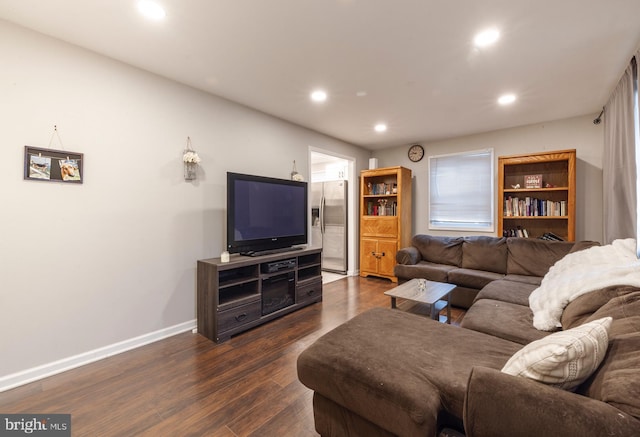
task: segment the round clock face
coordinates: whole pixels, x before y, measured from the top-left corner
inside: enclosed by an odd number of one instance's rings
[[[422,146],[420,145],[414,145],[409,148],[408,155],[409,159],[413,162],[417,162],[421,160],[423,158],[424,154],[424,150]]]

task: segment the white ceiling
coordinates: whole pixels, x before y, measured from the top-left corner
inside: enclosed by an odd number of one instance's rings
[[[0,18],[32,29],[213,94],[218,95],[337,138],[370,149],[428,141],[599,112],[640,42],[640,0],[158,0],[168,12],[164,23],[146,21],[137,12],[135,0],[0,0]],[[473,34],[489,26],[499,27],[502,36],[496,45],[482,50],[472,47]],[[506,92],[517,93],[518,101],[507,108],[496,105],[497,96]],[[316,88],[326,89],[330,98],[322,105],[311,103],[309,93]],[[379,135],[373,131],[374,123],[387,122],[389,131]]]

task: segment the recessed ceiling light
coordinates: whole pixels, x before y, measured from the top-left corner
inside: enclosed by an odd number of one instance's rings
[[[477,47],[486,47],[494,43],[499,39],[500,35],[499,30],[495,28],[491,28],[483,31],[477,34],[474,38],[474,45]]]
[[[137,4],[138,9],[141,14],[150,20],[159,21],[166,17],[166,13],[164,9],[157,3],[151,0],[139,0]]]
[[[374,125],[374,130],[379,133],[385,132],[387,129],[387,125],[382,123],[381,123]]]
[[[498,103],[501,105],[507,105],[512,103],[516,100],[516,96],[513,94],[507,94],[500,96],[498,99]]]
[[[357,97],[363,97],[367,96],[367,92],[365,91],[358,91],[356,94]]]
[[[315,102],[322,102],[326,101],[327,97],[327,93],[325,91],[321,90],[316,90],[311,93],[311,99]]]

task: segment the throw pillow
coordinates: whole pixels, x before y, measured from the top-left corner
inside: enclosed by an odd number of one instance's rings
[[[522,376],[564,389],[571,390],[576,388],[590,376],[598,367],[604,358],[608,344],[608,331],[612,322],[612,317],[605,317],[565,331],[560,331],[530,343],[513,355],[503,367],[502,372],[516,376]]]

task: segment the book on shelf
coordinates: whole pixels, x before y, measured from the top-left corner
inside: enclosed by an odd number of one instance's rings
[[[397,203],[396,201],[388,203],[382,204],[378,204],[374,202],[367,202],[366,207],[366,215],[371,216],[397,216]]]
[[[554,216],[563,217],[567,215],[567,203],[565,200],[557,201],[533,198],[528,196],[522,199],[521,198],[508,196],[504,202],[504,217],[533,217],[542,216],[547,217]]]
[[[540,237],[539,238],[543,240],[554,241],[565,241],[563,238],[551,232],[546,232]]]
[[[371,183],[370,181],[367,185],[369,195],[388,195],[397,194],[397,183]]]
[[[503,230],[503,237],[508,237],[529,238],[529,234],[526,228],[522,228],[521,226],[517,226],[516,228],[506,229]]]
[[[507,237],[528,238],[530,237],[529,233],[527,229],[520,226],[516,226],[518,227],[503,230],[503,237]],[[564,241],[566,240],[552,232],[545,232],[542,236],[538,237],[538,239],[550,241]]]

